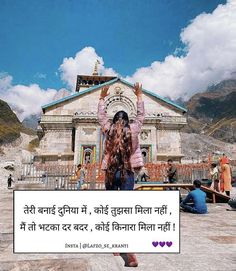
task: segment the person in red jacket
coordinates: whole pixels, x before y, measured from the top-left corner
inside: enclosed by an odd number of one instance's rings
[[[142,100],[142,88],[140,84],[136,83],[134,86],[134,90],[137,97],[137,116],[133,123],[129,123],[129,118],[127,113],[123,111],[118,111],[114,116],[112,121],[109,121],[105,111],[105,105],[104,98],[108,96],[108,86],[103,87],[100,96],[98,107],[98,119],[101,126],[102,130],[106,137],[104,154],[104,158],[102,164],[102,169],[105,170],[105,182],[106,190],[133,190],[134,186],[134,171],[139,169],[144,165],[139,143],[138,135],[140,133],[144,118],[144,103]],[[131,253],[114,253],[115,256],[119,255],[124,259],[126,267],[137,267],[138,263],[135,254]]]

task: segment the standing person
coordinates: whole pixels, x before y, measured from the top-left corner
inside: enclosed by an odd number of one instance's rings
[[[44,172],[42,175],[42,183],[46,184],[48,181],[48,177],[47,172]]]
[[[8,183],[8,188],[11,188],[12,182],[14,182],[12,178],[12,175],[10,174],[7,181]]]
[[[177,183],[177,169],[173,163],[173,160],[172,159],[168,159],[167,163],[168,163],[167,173],[168,181],[168,182],[172,184]]]
[[[220,166],[222,166],[224,164],[228,163],[229,161],[228,157],[223,153],[219,160]]]
[[[143,166],[140,170],[135,170],[134,175],[135,183],[142,182],[147,182],[147,179],[150,179],[150,175],[149,177],[147,169]]]
[[[146,167],[142,167],[140,174],[141,182],[147,182],[147,179],[150,179],[150,177],[148,173],[148,171]]]
[[[211,189],[213,189],[217,191],[218,193],[220,190],[219,175],[219,171],[216,163],[212,163],[211,166],[210,173],[212,182],[211,187]]]
[[[230,192],[232,188],[231,182],[232,178],[232,172],[231,168],[229,164],[229,161],[225,161],[228,163],[222,165],[221,170],[222,174],[222,178],[224,186],[224,191],[225,191],[227,196],[230,196]]]
[[[224,188],[224,183],[223,168],[224,164],[228,163],[229,160],[227,156],[223,153],[219,160],[220,168],[219,173],[220,171],[219,175],[220,183],[220,192],[224,192],[225,191]]]
[[[181,202],[180,206],[182,207],[184,211],[199,214],[203,214],[207,213],[206,197],[206,193],[204,192],[200,189],[201,185],[201,181],[197,180],[196,179],[193,183],[194,187],[194,190],[189,193],[185,199]]]
[[[85,173],[84,169],[83,169],[81,164],[78,164],[75,174],[76,174],[77,182],[77,189],[79,190],[83,184],[85,179]]]
[[[129,118],[127,113],[123,111],[118,111],[114,116],[112,122],[109,121],[105,111],[104,98],[109,95],[108,92],[109,87],[107,86],[102,89],[98,106],[98,119],[103,131],[106,136],[104,155],[104,158],[102,162],[102,169],[105,170],[105,184],[106,190],[133,190],[134,186],[134,172],[140,169],[144,165],[139,143],[138,135],[140,133],[144,118],[144,103],[142,100],[142,88],[140,84],[136,83],[134,86],[135,94],[137,97],[137,116],[133,123],[129,123]],[[135,254],[129,253],[123,253],[117,254],[117,253],[113,255],[119,255],[124,259],[126,267],[137,267],[138,263]]]

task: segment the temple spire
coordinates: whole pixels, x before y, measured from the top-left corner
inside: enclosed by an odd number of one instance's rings
[[[98,74],[98,64],[100,64],[99,60],[96,60],[93,73],[92,75],[95,76],[99,75]]]

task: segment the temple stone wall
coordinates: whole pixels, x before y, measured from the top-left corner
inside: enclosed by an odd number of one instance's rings
[[[157,147],[158,145],[157,152],[159,154],[167,154],[168,156],[175,155],[180,155],[181,153],[181,141],[180,134],[179,130],[157,130]]]
[[[156,161],[157,150],[156,133],[156,127],[153,125],[148,124],[144,124],[142,128],[141,132],[139,136],[139,140],[141,148],[141,150],[143,146],[149,146],[150,148],[151,155],[150,156],[150,160],[154,162]]]
[[[75,146],[75,150],[74,163],[77,164],[82,162],[83,164],[82,157],[82,149],[86,147],[87,146],[91,146],[95,148],[95,157],[96,161],[97,161],[99,157],[98,156],[100,136],[100,128],[98,124],[89,124],[81,123],[76,125],[76,129]]]
[[[46,130],[45,133],[44,137],[41,139],[39,149],[40,147],[40,153],[49,153],[53,154],[60,153],[71,153],[72,151],[72,143],[71,145],[72,139],[72,130],[70,129],[62,129],[58,130],[55,129],[51,130]]]
[[[39,154],[70,154],[75,164],[83,162],[83,154],[90,150],[97,163],[101,157],[101,142],[100,127],[97,120],[97,109],[101,88],[84,94],[47,108],[41,118],[41,125],[45,135],[41,138]],[[163,102],[163,101],[148,94],[144,93],[143,98],[145,106],[145,121],[140,134],[140,142],[142,153],[147,152],[146,161],[152,162],[156,162],[158,154],[164,161],[168,157],[177,157],[177,161],[181,156],[181,139],[179,129],[183,126],[181,118],[185,121],[185,117],[183,116],[183,112],[175,107]],[[108,117],[113,118],[114,114],[119,110],[125,110],[128,114],[131,120],[135,118],[137,112],[136,105],[137,98],[133,91],[132,87],[119,81],[110,85],[109,91],[109,95],[105,100],[105,106]],[[72,151],[72,130],[75,130],[74,147]]]

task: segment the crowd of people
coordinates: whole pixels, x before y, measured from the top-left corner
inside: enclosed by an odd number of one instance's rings
[[[220,193],[224,193],[228,196],[230,196],[230,192],[232,188],[232,170],[229,164],[229,160],[227,156],[223,154],[219,161],[211,164],[210,172],[211,186],[210,188]],[[193,184],[194,190],[189,193],[183,201],[182,199],[180,205],[183,211],[194,213],[203,214],[207,213],[206,197],[206,193],[200,189],[202,184],[200,180],[194,180]],[[177,182],[177,168],[173,165],[173,161],[169,158],[167,172],[168,182],[173,184]]]
[[[227,196],[230,196],[230,192],[232,188],[232,183],[231,185],[232,179],[232,170],[229,164],[229,160],[227,156],[224,153],[217,163],[216,162],[211,164],[210,176],[212,181],[211,188],[217,191],[218,192],[225,192]]]
[[[211,180],[211,184],[210,188],[220,193],[224,193],[228,196],[230,196],[230,192],[232,188],[232,170],[229,164],[229,160],[227,156],[223,154],[219,161],[211,164],[209,175]],[[113,178],[109,184],[106,178],[106,190],[132,190],[134,187],[134,183],[141,182],[146,182],[150,177],[148,171],[140,161],[140,167],[136,168],[134,173],[129,172],[124,175],[125,179],[125,183],[121,181],[121,170],[117,170],[116,171],[114,167],[115,174]],[[194,180],[193,185],[194,189],[188,193],[188,194],[182,201],[182,197],[180,195],[180,207],[182,211],[198,214],[205,214],[209,211],[207,210],[206,197],[206,193],[200,189],[202,184],[200,180]],[[167,164],[167,172],[166,170],[167,183],[172,184],[177,184],[178,180],[178,173],[177,168],[172,159],[168,159]],[[82,189],[85,182],[85,178],[86,170],[80,163],[76,170],[75,175],[77,179],[77,188],[78,190]],[[127,254],[121,255],[125,259],[126,265],[130,267]],[[132,255],[128,257],[134,258],[134,265],[137,264],[136,257]],[[119,164],[117,164],[117,169],[119,169]],[[177,188],[168,188],[171,189],[179,189]]]

